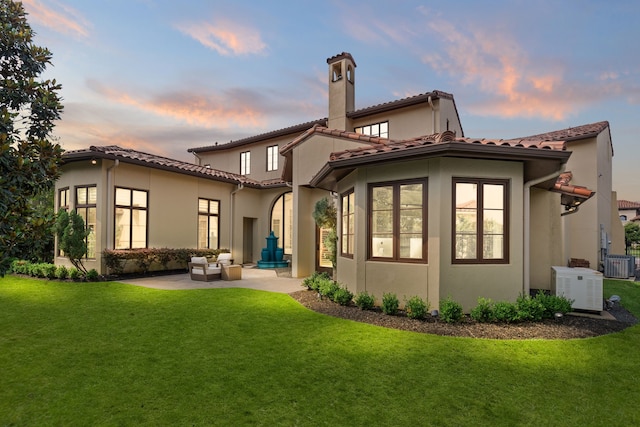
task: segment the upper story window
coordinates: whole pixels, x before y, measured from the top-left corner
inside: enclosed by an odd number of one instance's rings
[[[219,232],[220,228],[219,221],[219,210],[220,202],[217,200],[200,199],[198,201],[198,248],[219,249]]]
[[[250,173],[250,151],[245,151],[247,152],[241,152],[240,155],[240,174],[243,175],[249,175]]]
[[[352,258],[354,253],[355,239],[355,201],[354,190],[352,189],[341,196],[341,235],[341,255]]]
[[[61,209],[68,211],[69,209],[69,187],[65,188],[59,189],[58,196],[58,210]]]
[[[148,210],[148,191],[116,187],[115,192],[115,236],[114,243],[115,249],[127,249],[146,248],[148,230],[147,226]]]
[[[355,128],[355,132],[360,134],[379,137],[384,138],[389,138],[389,133],[388,129],[389,125],[387,120],[386,122],[382,122],[374,124],[358,127]]]
[[[274,171],[278,170],[278,158],[279,154],[277,145],[275,145],[267,147],[267,171]]]
[[[453,263],[508,263],[508,180],[455,178],[453,182],[454,219],[453,236]]]
[[[369,258],[375,260],[413,262],[427,262],[427,179],[414,180],[370,185],[368,202],[370,223],[369,228]]]
[[[95,231],[97,224],[97,190],[96,186],[80,186],[76,188],[76,204],[75,202],[76,211],[82,218],[85,224],[85,229],[89,231],[89,233],[85,240],[87,248],[86,258],[91,259],[96,258],[96,240]]]

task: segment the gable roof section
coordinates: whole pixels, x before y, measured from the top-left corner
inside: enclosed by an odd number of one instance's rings
[[[188,148],[188,152],[196,153],[225,150],[266,140],[291,134],[297,134],[305,132],[310,128],[318,126],[323,127],[327,126],[327,118],[323,118],[277,130],[226,143],[219,144],[194,148]],[[435,90],[430,92],[425,93],[356,110],[346,114],[350,118],[355,119],[420,104],[427,103],[429,98],[434,99],[444,98],[453,101],[458,121],[462,127],[453,95],[439,90]]]
[[[606,121],[599,122],[588,124],[540,134],[524,137],[512,139],[508,141],[529,141],[531,140],[546,141],[558,140],[568,142],[577,141],[596,137],[605,130],[609,129],[609,137],[611,153],[613,156],[613,145],[611,140],[609,122]]]
[[[267,188],[280,187],[286,185],[284,181],[278,179],[265,181],[256,181],[245,176],[206,167],[147,153],[112,145],[113,146],[92,146],[87,149],[68,151],[63,154],[63,162],[68,163],[86,160],[97,159],[101,159],[118,160],[122,162],[157,169],[223,182],[234,184],[240,184],[252,188]]]
[[[292,126],[237,140],[226,143],[219,144],[194,148],[188,148],[188,152],[196,153],[225,150],[257,142],[265,141],[274,138],[284,136],[291,134],[298,134],[305,131],[311,127],[317,125],[321,125],[326,126],[327,122],[327,118],[320,119]]]

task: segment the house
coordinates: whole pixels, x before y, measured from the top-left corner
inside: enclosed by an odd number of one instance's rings
[[[79,210],[91,230],[86,266],[105,272],[101,250],[160,247],[185,247],[230,248],[237,263],[258,262],[266,238],[272,230],[290,263],[293,277],[306,277],[318,269],[329,267],[323,255],[322,231],[317,229],[311,215],[317,200],[332,197],[338,207],[338,241],[337,280],[356,293],[366,290],[380,298],[383,292],[395,292],[400,298],[419,295],[437,307],[439,299],[451,296],[469,310],[480,296],[500,300],[512,300],[531,289],[550,289],[550,267],[567,264],[568,258],[583,258],[599,269],[605,256],[623,235],[616,214],[616,197],[611,188],[611,160],[613,150],[607,121],[537,135],[506,140],[467,138],[464,134],[453,95],[438,90],[361,109],[355,109],[356,63],[350,54],[344,53],[328,58],[329,117],[227,143],[189,149],[196,161],[188,163],[116,146],[94,147],[65,153],[62,176],[56,185],[56,207]],[[56,263],[64,264],[66,259],[57,256]]]
[[[618,200],[618,214],[621,221],[624,225],[628,222],[640,222],[640,202],[635,202],[624,200]]]

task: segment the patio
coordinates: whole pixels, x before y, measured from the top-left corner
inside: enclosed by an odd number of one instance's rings
[[[208,289],[223,288],[245,288],[283,293],[291,293],[302,289],[301,285],[302,279],[286,277],[279,277],[275,270],[271,269],[259,269],[252,266],[243,266],[242,271],[242,279],[229,281],[223,280],[218,280],[207,282],[197,281],[191,280],[188,273],[172,275],[148,277],[124,280],[118,280],[119,282],[138,286],[166,290]]]

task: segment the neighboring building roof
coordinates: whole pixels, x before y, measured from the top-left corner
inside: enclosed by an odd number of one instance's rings
[[[125,163],[135,164],[148,167],[224,182],[235,184],[241,184],[253,188],[269,188],[285,186],[285,182],[279,179],[275,179],[264,181],[256,181],[245,176],[206,167],[147,153],[112,145],[113,146],[92,146],[87,149],[68,151],[63,154],[63,162],[67,163],[85,160],[102,159],[118,160]]]
[[[640,202],[636,202],[624,200],[618,200],[618,209],[621,210],[629,210],[640,209]]]

